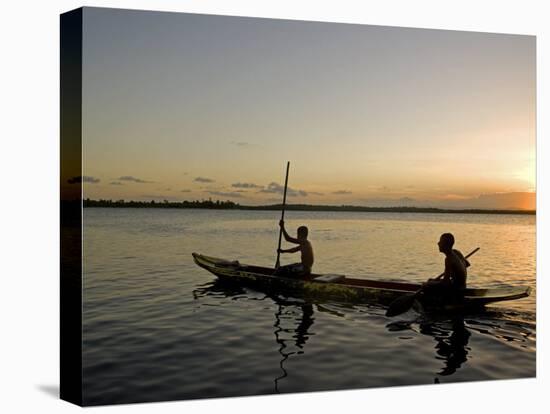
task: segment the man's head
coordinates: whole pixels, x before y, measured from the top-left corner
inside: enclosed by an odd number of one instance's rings
[[[450,233],[445,233],[440,236],[440,239],[438,243],[440,253],[441,252],[446,252],[451,251],[455,241],[454,236]]]
[[[308,228],[305,226],[299,226],[297,230],[297,236],[299,240],[307,240],[308,234]]]

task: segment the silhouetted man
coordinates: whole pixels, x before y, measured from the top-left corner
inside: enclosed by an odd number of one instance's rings
[[[453,248],[455,240],[451,232],[442,234],[438,243],[439,251],[445,254],[445,267],[444,274],[437,278],[428,280],[424,285],[424,293],[436,295],[439,294],[453,296],[461,295],[464,288],[466,288],[467,268],[470,264],[464,257],[461,252]]]
[[[307,238],[308,236],[308,228],[305,226],[300,226],[297,230],[297,239],[289,236],[284,226],[284,222],[282,219],[279,223],[286,241],[292,243],[299,245],[289,249],[279,249],[278,253],[290,253],[301,252],[301,262],[279,267],[277,274],[293,276],[293,275],[308,276],[310,275],[314,260],[313,249],[311,243]]]

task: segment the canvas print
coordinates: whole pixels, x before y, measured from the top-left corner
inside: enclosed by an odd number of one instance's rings
[[[496,380],[536,376],[535,36],[85,7],[61,15],[61,126],[62,398],[83,405],[94,405]]]

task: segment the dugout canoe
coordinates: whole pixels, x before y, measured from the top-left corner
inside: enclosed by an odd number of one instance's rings
[[[356,303],[375,303],[383,305],[388,305],[398,298],[416,291],[420,288],[420,284],[389,281],[382,281],[353,278],[344,275],[328,274],[311,274],[307,279],[287,277],[274,274],[274,268],[265,267],[243,264],[238,261],[233,261],[192,253],[195,263],[216,276],[221,280],[269,291],[270,293],[279,292],[313,298],[324,298]],[[462,299],[452,304],[446,303],[443,307],[448,310],[453,310],[465,308],[479,308],[491,303],[520,299],[529,296],[532,288],[521,286],[517,287],[489,288],[466,288]],[[420,300],[422,305],[427,307],[436,306],[426,298]]]

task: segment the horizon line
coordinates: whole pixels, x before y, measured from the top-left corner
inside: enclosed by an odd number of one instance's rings
[[[348,209],[358,211],[364,210],[376,212],[392,211],[399,210],[403,212],[419,212],[480,213],[521,214],[536,214],[536,209],[519,209],[509,208],[505,209],[491,208],[487,209],[481,208],[447,208],[423,206],[371,206],[344,204],[337,205],[315,204],[308,204],[300,203],[298,204],[285,204],[285,208],[293,209],[299,211],[307,211],[311,208],[317,211],[340,211],[343,209]],[[204,204],[202,208],[237,209],[279,210],[283,207],[282,203],[275,204],[249,205],[242,204],[229,200],[212,199],[172,201],[166,199],[162,200],[156,200],[140,201],[120,199],[119,200],[105,199],[94,200],[89,198],[78,200],[82,202],[84,207],[118,207],[117,204],[143,204],[164,206],[169,209],[171,204],[177,209],[177,205],[194,204]],[[98,205],[94,206],[86,205],[87,203],[98,204],[111,204],[109,205]],[[208,205],[214,205],[209,208]]]

